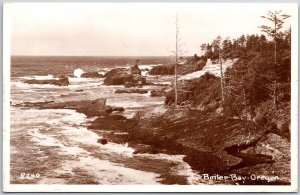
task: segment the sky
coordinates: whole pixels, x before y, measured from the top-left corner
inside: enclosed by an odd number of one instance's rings
[[[175,46],[175,19],[177,13],[182,48],[187,51],[186,55],[201,54],[200,45],[211,41],[218,36],[235,38],[243,34],[261,34],[259,26],[264,24],[271,25],[267,21],[259,16],[265,15],[268,10],[282,10],[287,14],[291,14],[291,5],[285,4],[228,4],[212,3],[208,4],[198,3],[85,3],[8,3],[4,7],[6,25],[3,29],[9,31],[11,46],[11,55],[75,56],[170,56]],[[289,26],[289,20],[286,25]]]

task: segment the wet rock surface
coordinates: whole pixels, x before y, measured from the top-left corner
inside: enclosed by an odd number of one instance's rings
[[[61,86],[67,86],[69,85],[69,81],[68,77],[61,77],[63,78],[55,79],[43,80],[39,80],[33,79],[25,81],[25,83],[30,84],[47,84]]]

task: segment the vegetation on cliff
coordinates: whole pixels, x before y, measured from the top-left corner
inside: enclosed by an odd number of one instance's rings
[[[264,35],[243,35],[238,38],[234,39],[227,38],[223,40],[221,46],[217,43],[220,39],[220,36],[211,43],[201,45],[204,55],[200,58],[215,61],[237,58],[239,59],[235,64],[224,73],[223,88],[223,93],[221,90],[220,78],[207,74],[199,78],[194,79],[190,81],[182,81],[178,84],[180,87],[178,94],[179,104],[189,104],[190,106],[205,110],[213,108],[219,110],[222,115],[230,117],[237,117],[244,120],[254,120],[258,122],[264,123],[265,127],[271,128],[276,133],[286,137],[290,136],[290,97],[291,61],[291,28],[283,31],[278,27],[272,31],[272,27],[261,26],[264,33],[266,28],[271,29],[268,35],[269,39]],[[276,15],[278,22],[281,17],[282,22],[287,16],[278,12],[269,12],[268,17],[272,20]],[[167,95],[166,104],[171,105],[174,101],[174,90]],[[221,99],[221,95],[224,95],[224,100]]]

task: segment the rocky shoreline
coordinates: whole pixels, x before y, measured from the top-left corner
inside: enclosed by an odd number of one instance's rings
[[[135,149],[135,153],[149,153],[154,154],[161,153],[185,155],[184,161],[201,174],[237,174],[241,176],[258,175],[279,176],[277,180],[268,182],[267,184],[290,185],[290,144],[288,140],[278,135],[256,122],[232,117],[225,117],[219,111],[218,77],[207,74],[200,78],[187,82],[185,86],[187,92],[179,95],[179,104],[188,104],[177,109],[172,107],[174,92],[173,88],[163,86],[159,89],[150,91],[150,96],[155,97],[166,96],[165,106],[152,106],[146,107],[132,118],[127,118],[122,115],[124,108],[118,107],[113,107],[106,105],[106,99],[100,98],[93,100],[58,102],[53,101],[32,103],[26,102],[15,106],[20,107],[27,107],[41,109],[72,109],[88,117],[97,117],[86,125],[91,130],[104,137],[97,142],[104,144],[110,142],[127,144]],[[142,89],[143,85],[151,85],[141,73],[137,65],[129,69],[123,68],[112,69],[105,74],[104,85],[123,85],[127,87],[140,87],[141,89],[133,88],[118,89],[114,93],[136,93],[145,94],[150,90]],[[236,181],[231,183],[264,185],[267,181],[248,181]],[[36,81],[26,81],[32,83],[50,84],[60,80]],[[96,73],[87,73],[86,77],[100,78],[104,77]],[[202,66],[204,62],[194,56],[192,62]],[[198,88],[205,89],[209,87],[214,89],[209,92],[214,95],[208,95]],[[192,101],[196,106],[186,101]],[[218,97],[210,100],[211,96]]]
[[[289,142],[285,139],[250,121],[244,121],[237,119],[231,119],[211,113],[204,113],[197,110],[168,108],[164,106],[144,108],[145,110],[136,114],[133,118],[129,119],[119,114],[118,108],[115,108],[105,105],[105,99],[99,99],[88,101],[76,101],[60,103],[51,102],[27,103],[16,105],[22,107],[33,107],[39,109],[73,109],[78,112],[83,113],[88,117],[97,117],[86,126],[91,130],[102,136],[104,140],[98,142],[104,144],[108,142],[121,143],[127,143],[136,150],[134,153],[152,153],[183,154],[187,156],[183,159],[195,170],[203,174],[237,174],[245,176],[250,174],[261,175],[274,175],[279,177],[279,180],[268,182],[268,184],[277,184],[288,185],[290,181],[289,162]],[[239,182],[239,184],[265,184],[265,182],[256,181],[251,183]]]

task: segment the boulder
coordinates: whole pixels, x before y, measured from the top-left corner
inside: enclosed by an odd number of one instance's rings
[[[81,74],[81,76],[79,77],[84,78],[102,78],[105,76],[102,74],[97,73],[99,72],[88,72]]]
[[[68,77],[61,77],[63,78],[55,79],[43,80],[39,80],[33,79],[25,81],[25,83],[32,84],[47,84],[54,85],[63,86],[67,86],[69,85],[69,81]]]
[[[124,68],[117,68],[111,70],[105,74],[104,84],[107,85],[130,85],[134,86],[138,85],[142,85],[146,84],[146,78],[139,74],[133,74],[132,75],[131,70]]]
[[[102,138],[97,141],[97,142],[102,144],[103,145],[107,144],[108,142],[106,139]]]

